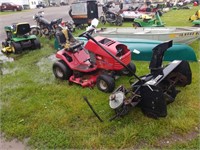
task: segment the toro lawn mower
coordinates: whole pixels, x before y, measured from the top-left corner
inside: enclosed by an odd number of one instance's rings
[[[30,30],[30,26],[29,23],[18,23],[10,26],[5,26],[4,28],[6,32],[7,37],[5,41],[3,42],[2,43],[2,52],[13,52],[17,54],[22,52],[23,50],[28,49],[37,49],[41,47],[40,42],[35,35],[31,35],[29,34]]]
[[[155,12],[155,17],[153,18],[149,16],[145,15],[145,17],[144,18],[142,14],[140,18],[135,18],[133,22],[133,27],[164,27],[165,23],[162,22],[164,21],[162,21],[158,12]]]
[[[64,29],[56,34],[57,40],[59,44],[64,48],[57,52],[56,56],[59,60],[53,64],[53,72],[56,78],[65,80],[69,80],[69,83],[76,83],[84,87],[92,87],[96,84],[99,90],[106,92],[112,92],[115,87],[115,79],[120,75],[130,75],[136,71],[135,65],[131,61],[131,51],[127,47],[127,46],[111,39],[102,37],[97,37],[93,38],[90,33],[94,31],[94,28],[81,34],[80,37],[84,37],[88,39],[88,41],[85,46],[83,42],[76,40],[68,30]],[[129,71],[123,67],[120,62],[122,62],[128,67],[130,71]],[[121,60],[118,62],[117,60]]]
[[[126,88],[122,85],[117,88],[109,97],[109,104],[111,108],[115,110],[116,114],[109,120],[112,120],[118,117],[121,117],[128,113],[132,107],[136,106],[136,105],[140,107],[143,113],[148,116],[154,118],[165,117],[167,114],[167,104],[168,104],[174,101],[176,96],[180,91],[176,89],[176,86],[185,86],[190,84],[192,79],[192,75],[190,67],[188,61],[183,61],[175,60],[171,62],[171,63],[164,67],[162,66],[162,62],[164,55],[165,51],[172,46],[172,41],[167,41],[169,42],[162,43],[153,48],[153,53],[152,59],[149,66],[150,74],[139,77],[135,76],[137,77],[137,81],[133,82],[133,78],[129,80],[131,85],[130,88]]]

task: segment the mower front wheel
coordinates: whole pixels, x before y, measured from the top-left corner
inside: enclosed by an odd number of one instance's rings
[[[2,42],[2,48],[8,47],[10,45],[6,42]]]
[[[12,42],[11,44],[11,48],[14,53],[16,54],[20,54],[22,52],[22,48],[20,43]]]
[[[63,80],[68,80],[72,74],[72,71],[66,63],[65,65],[65,62],[61,60],[58,61],[53,64],[53,72],[56,78]]]
[[[131,70],[133,71],[131,72],[125,68],[121,71],[123,75],[130,76],[134,75],[132,73],[136,74],[134,73],[136,72],[136,68],[135,64],[131,62],[132,63],[130,63],[126,66]]]
[[[2,47],[1,51],[6,53],[7,52],[8,52],[6,47],[10,47],[9,46],[8,42],[2,42]]]
[[[104,92],[109,93],[107,92],[112,92],[113,91],[115,87],[115,83],[114,78],[110,77],[112,76],[106,75],[100,75],[97,79],[97,83],[96,84],[98,89]]]

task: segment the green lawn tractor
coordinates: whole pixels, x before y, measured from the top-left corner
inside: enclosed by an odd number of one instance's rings
[[[4,27],[7,37],[3,43],[2,41],[2,52],[12,52],[16,54],[18,54],[22,52],[23,50],[28,49],[39,49],[41,46],[40,42],[35,35],[31,35],[29,34],[30,30],[30,26],[29,23],[18,23],[8,26],[6,26]]]
[[[156,11],[155,16],[154,18],[149,17],[139,18],[134,19],[133,23],[133,27],[164,27],[164,24],[160,17],[159,13],[157,12]]]

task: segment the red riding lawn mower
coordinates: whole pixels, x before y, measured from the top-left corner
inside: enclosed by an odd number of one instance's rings
[[[120,43],[111,39],[97,36],[99,37],[92,38],[91,34],[94,30],[94,28],[81,34],[79,37],[84,37],[88,39],[88,41],[85,46],[83,42],[76,40],[68,30],[64,29],[56,34],[56,38],[60,46],[64,48],[56,53],[56,57],[61,60],[59,60],[53,64],[53,72],[56,78],[67,80],[71,83],[76,83],[84,87],[92,87],[96,84],[99,90],[106,92],[112,92],[115,87],[115,80],[118,76],[123,75],[131,75],[136,72],[136,67],[131,61],[131,52],[126,45]],[[126,65],[125,68],[118,60]],[[129,69],[128,71],[126,67],[127,65]]]

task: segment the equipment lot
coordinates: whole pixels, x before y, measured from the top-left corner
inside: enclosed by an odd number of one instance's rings
[[[1,104],[4,105],[1,109],[1,126],[6,136],[22,140],[28,138],[29,144],[35,147],[34,149],[84,149],[126,149],[194,149],[198,149],[199,145],[199,62],[191,63],[193,78],[193,83],[181,92],[174,103],[169,105],[169,112],[168,117],[162,119],[156,120],[145,117],[138,108],[134,109],[129,115],[116,121],[110,122],[107,119],[113,114],[108,106],[108,95],[102,93],[96,89],[83,89],[78,86],[71,86],[60,82],[54,79],[51,68],[53,48],[49,44],[49,40],[43,40],[44,48],[38,51],[33,51],[17,58],[14,63],[3,63],[1,68],[10,69],[7,75],[1,75]],[[16,21],[25,21],[35,24],[31,17],[41,9],[36,9],[1,16],[1,28],[5,27],[2,24],[8,25]],[[68,6],[58,7],[44,8],[46,19],[53,19],[59,17],[63,17],[63,21],[68,15]],[[100,124],[82,100],[86,94],[95,109],[106,122]],[[143,62],[137,61],[138,73],[143,75],[147,70],[147,62]],[[199,57],[199,40],[192,44],[196,51]],[[117,84],[128,84],[128,78],[121,78]],[[171,17],[167,17],[171,20],[165,22],[172,24]],[[178,14],[184,14],[174,12],[176,18]],[[1,32],[1,40],[5,38]],[[171,12],[165,16],[172,16]],[[178,20],[173,23],[177,25]],[[19,20],[19,14],[22,15]],[[10,18],[14,15],[13,20]]]
[[[61,18],[63,18],[63,20],[71,20],[71,19],[68,14],[69,8],[70,7],[68,4],[67,6],[55,7],[50,7],[42,9],[38,9],[24,10],[21,12],[13,12],[9,14],[1,15],[1,19],[0,28],[1,32],[0,33],[0,41],[3,41],[6,35],[4,31],[4,26],[9,25],[11,25],[12,23],[27,22],[31,24],[29,25],[33,25],[36,24],[33,19],[33,15],[39,11],[43,10],[45,14],[44,15],[45,18],[50,21],[54,19]]]

